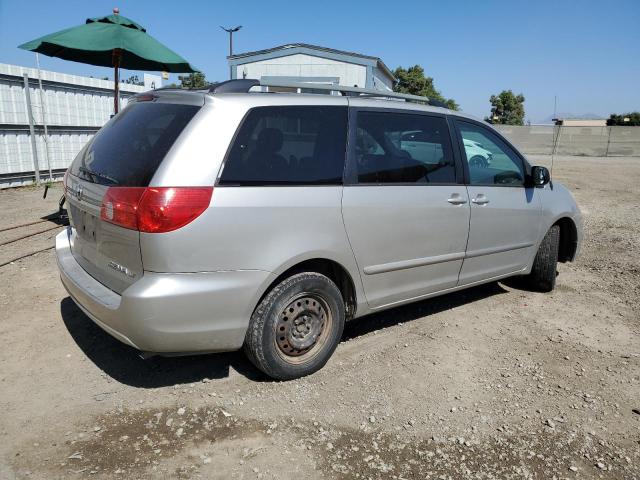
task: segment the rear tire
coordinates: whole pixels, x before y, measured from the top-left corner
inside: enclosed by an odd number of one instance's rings
[[[560,233],[560,228],[557,224],[549,229],[540,245],[533,264],[532,270],[528,278],[529,285],[534,289],[543,292],[549,292],[554,289],[556,280]]]
[[[335,283],[325,276],[314,272],[304,272],[292,276],[277,284],[262,300],[256,308],[251,318],[244,342],[244,351],[253,364],[267,375],[278,380],[288,380],[312,374],[324,366],[335,350],[342,336],[345,319],[345,310],[343,298]]]

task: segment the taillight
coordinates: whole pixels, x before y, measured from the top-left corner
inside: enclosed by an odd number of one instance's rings
[[[202,214],[210,204],[213,187],[109,187],[103,199],[101,210],[101,218],[106,221],[126,228],[133,229],[148,233],[161,233],[173,231],[186,225]]]
[[[138,218],[137,214],[140,201],[146,189],[145,187],[109,187],[106,192],[103,199],[101,209],[101,219],[125,228],[138,230]]]
[[[141,232],[158,233],[173,231],[186,225],[202,214],[210,204],[213,188],[209,187],[148,187],[142,197],[138,211],[138,228]]]

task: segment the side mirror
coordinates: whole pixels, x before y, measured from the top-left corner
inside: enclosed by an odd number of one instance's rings
[[[531,170],[531,182],[533,186],[540,187],[545,185],[550,182],[550,172],[546,167],[542,166],[533,166]]]

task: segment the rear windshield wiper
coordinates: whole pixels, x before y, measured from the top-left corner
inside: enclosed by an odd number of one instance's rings
[[[111,184],[116,185],[120,182],[109,175],[102,173],[93,171],[85,167],[80,166],[78,170],[84,174],[92,178],[92,183],[100,183],[95,180],[99,178],[109,181]]]

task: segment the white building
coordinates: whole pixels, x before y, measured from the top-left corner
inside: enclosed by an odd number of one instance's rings
[[[391,71],[380,58],[352,52],[342,51],[308,44],[294,43],[263,50],[236,54],[228,57],[232,78],[247,78],[261,80],[277,80],[348,86],[386,90],[392,90],[395,79]]]

